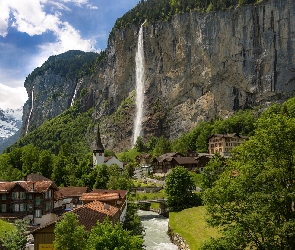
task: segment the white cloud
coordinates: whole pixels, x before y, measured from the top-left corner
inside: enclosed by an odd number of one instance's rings
[[[8,22],[8,18],[10,14],[13,16],[13,21],[12,26],[20,32],[24,32],[31,36],[40,35],[46,32],[53,32],[56,36],[56,45],[62,45],[58,52],[63,52],[70,49],[77,49],[87,51],[94,51],[94,41],[82,39],[78,30],[71,26],[68,22],[62,21],[62,16],[60,12],[56,11],[50,14],[45,12],[44,9],[45,5],[53,5],[59,9],[70,11],[68,10],[70,9],[63,4],[56,1],[48,0],[24,0],[20,1],[2,0],[0,3],[1,14],[0,21],[0,35],[4,36],[7,34]],[[71,2],[81,7],[84,5],[89,8],[98,8],[89,3],[88,0],[61,0],[65,3]]]
[[[28,98],[26,90],[24,87],[12,88],[0,83],[0,108],[3,109],[8,109],[6,108],[14,109],[22,107]]]
[[[7,34],[8,23],[9,15],[9,8],[7,4],[3,1],[0,1],[0,8],[1,12],[0,19],[0,36],[1,36],[5,37]]]

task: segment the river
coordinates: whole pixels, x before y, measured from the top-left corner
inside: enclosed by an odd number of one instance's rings
[[[145,236],[144,238],[145,242],[146,250],[177,250],[178,248],[177,246],[172,243],[171,242],[169,236],[167,235],[168,225],[168,218],[162,216],[150,211],[145,211],[139,210],[138,213],[143,225],[145,229]]]

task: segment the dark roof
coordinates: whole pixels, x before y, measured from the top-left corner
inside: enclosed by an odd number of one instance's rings
[[[230,134],[212,134],[207,140],[211,139],[213,137],[230,138],[234,137],[245,138],[245,139],[249,138],[248,136],[244,136],[237,133],[232,133]]]
[[[51,180],[41,175],[33,173],[34,174],[31,174],[24,176],[22,180],[25,181],[32,181],[36,182],[37,181],[51,181]]]
[[[173,160],[177,162],[177,163],[182,165],[189,164],[197,164],[197,159],[196,161],[195,157],[174,157]]]
[[[92,193],[106,194],[111,193],[117,193],[119,194],[121,198],[123,198],[127,195],[128,191],[129,190],[112,190],[100,189],[96,189],[91,192]]]
[[[160,156],[155,159],[159,162],[162,162],[166,159],[172,158],[179,154],[180,155],[182,156],[180,157],[184,157],[184,155],[178,152],[170,152],[172,153],[167,153]]]
[[[95,148],[94,147],[93,151],[102,151],[103,153],[104,149],[104,148],[102,144],[99,130],[99,126],[98,125],[97,134]]]
[[[61,187],[60,189],[59,187],[59,192],[61,192],[64,198],[65,197],[70,197],[79,196],[79,197],[84,193],[85,193],[89,192],[89,188],[87,187]]]

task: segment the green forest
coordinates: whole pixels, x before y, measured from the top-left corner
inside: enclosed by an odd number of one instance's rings
[[[100,173],[93,172],[91,143],[96,139],[93,136],[94,125],[92,115],[93,110],[91,109],[83,113],[79,113],[77,107],[78,103],[57,117],[47,121],[37,129],[23,137],[16,143],[4,151],[0,158],[0,179],[9,181],[19,179],[23,176],[30,173],[39,173],[56,181],[58,185],[67,186],[73,186],[84,185],[92,188],[95,184],[97,177]],[[116,154],[119,159],[134,166],[136,165],[135,158],[139,153],[150,153],[153,158],[168,152],[179,152],[186,154],[188,150],[195,150],[198,152],[208,152],[207,143],[207,138],[214,133],[237,133],[244,135],[251,136],[255,134],[258,119],[262,116],[271,113],[280,113],[290,116],[295,116],[295,97],[282,104],[274,104],[268,109],[263,111],[259,107],[247,110],[240,110],[230,117],[226,119],[217,117],[213,120],[199,123],[191,132],[181,134],[176,140],[169,140],[163,137],[138,138],[134,149],[126,149]],[[105,149],[105,156],[116,155],[109,149]],[[129,185],[129,183],[125,183],[121,185]]]

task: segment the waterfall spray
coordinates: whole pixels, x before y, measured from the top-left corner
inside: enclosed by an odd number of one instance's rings
[[[138,36],[138,40],[136,56],[135,58],[136,62],[136,114],[134,124],[133,146],[135,145],[137,138],[141,135],[142,125],[143,110],[144,98],[144,58],[143,37],[143,27],[144,23],[143,23],[140,28]]]
[[[31,100],[32,98],[31,103],[31,107],[28,118],[26,129],[25,136],[28,132],[28,130],[31,116],[33,108],[34,98],[34,85],[31,93]]]

